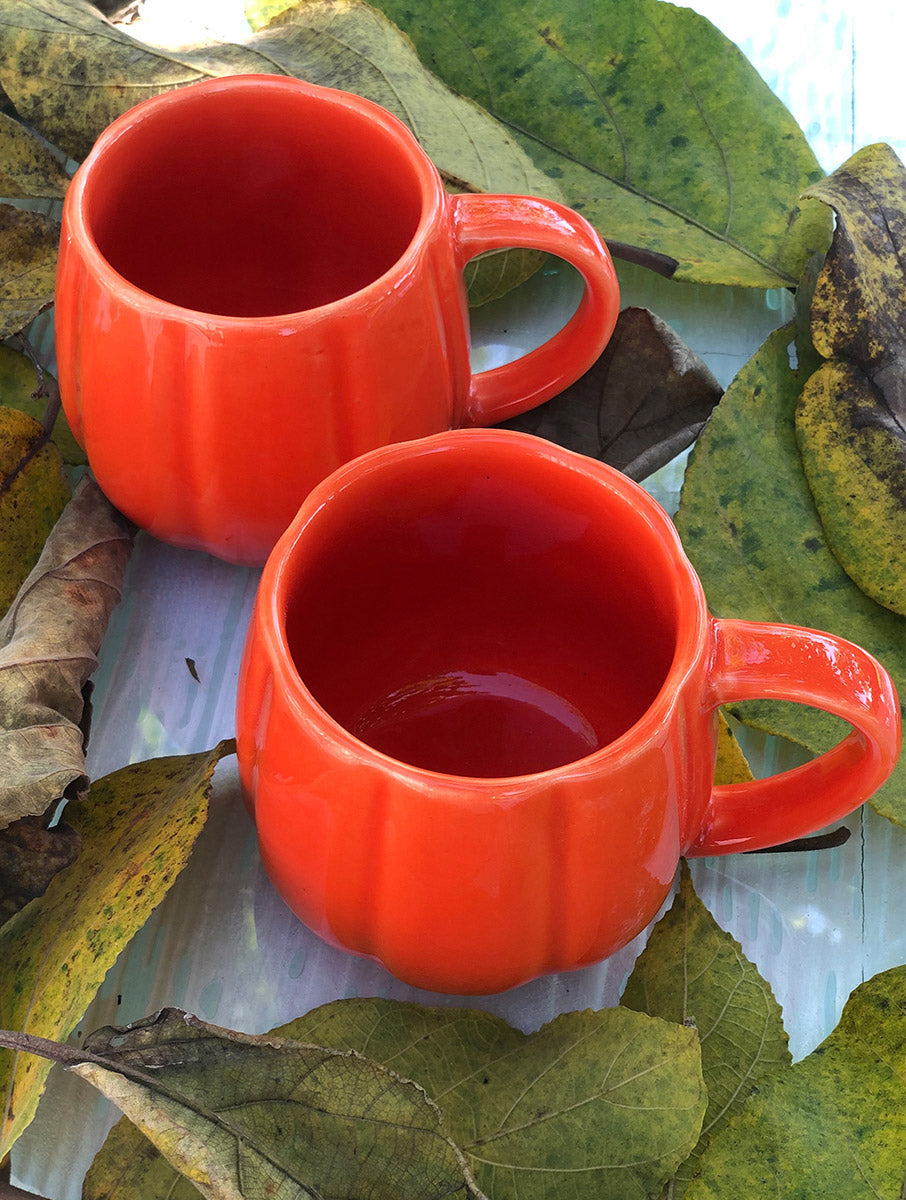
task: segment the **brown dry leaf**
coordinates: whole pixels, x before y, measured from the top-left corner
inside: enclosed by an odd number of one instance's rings
[[[25,817],[0,830],[0,926],[31,900],[44,894],[52,878],[75,860],[80,848],[80,837],[69,825],[62,823],[47,829],[40,817]]]
[[[132,540],[131,530],[92,480],[85,476],[54,527],[40,557],[0,625],[0,828],[24,816],[41,814],[64,795],[71,796],[87,789],[80,722],[83,706],[82,687],[97,665],[96,656],[112,610],[118,601]]]
[[[621,312],[613,336],[601,357],[576,383],[546,404],[503,423],[505,427],[535,434],[611,465],[636,480],[645,478],[693,442],[722,394],[722,388],[704,363],[685,345],[671,327],[647,309],[629,307]]]

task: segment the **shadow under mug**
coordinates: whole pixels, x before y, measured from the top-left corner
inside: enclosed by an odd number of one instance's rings
[[[102,134],[71,183],[64,206],[55,311],[59,380],[65,413],[102,489],[127,516],[162,539],[247,564],[262,563],[311,487],[342,463],[378,446],[448,429],[497,423],[546,400],[578,378],[601,355],[616,322],[620,296],[610,255],[594,230],[578,213],[546,199],[480,194],[446,195],[441,177],[408,129],[391,114],[367,100],[286,77],[243,75],[206,81],[150,98],[120,117]],[[472,375],[463,266],[477,254],[513,245],[549,252],[571,262],[584,277],[585,289],[576,313],[560,332],[516,362]]]
[[[609,467],[529,435],[502,430],[453,432],[373,452],[342,468],[312,492],[265,566],[249,630],[239,684],[237,719],[239,767],[265,867],[286,904],[323,939],[379,961],[405,982],[434,991],[474,994],[503,990],[534,977],[599,961],[627,943],[652,920],[670,889],[680,855],[713,855],[764,847],[807,834],[851,812],[883,783],[897,759],[900,733],[898,700],[886,671],[867,652],[833,635],[789,626],[714,619],[669,517],[642,488]],[[758,782],[713,787],[717,707],[724,703],[763,697],[796,701],[832,711],[854,727],[840,745],[805,765]]]

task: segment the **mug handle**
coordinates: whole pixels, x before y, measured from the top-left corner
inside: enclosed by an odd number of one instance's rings
[[[765,848],[804,836],[849,814],[877,790],[889,776],[898,758],[901,735],[899,704],[893,682],[880,663],[860,647],[831,634],[786,625],[712,619],[714,636],[708,707],[714,708],[728,702],[761,699],[791,700],[833,713],[852,724],[852,732],[833,748],[801,766],[761,780],[714,787],[697,836],[685,852],[687,856],[718,855]]]
[[[463,420],[466,425],[484,427],[515,416],[558,394],[583,374],[600,356],[614,329],[619,311],[619,288],[610,253],[590,223],[578,213],[556,202],[530,197],[468,193],[448,197],[452,213],[456,259],[460,270],[475,256],[490,250],[519,247],[550,252],[571,263],[583,276],[586,288],[576,312],[563,328],[539,347],[510,363],[473,375]]]

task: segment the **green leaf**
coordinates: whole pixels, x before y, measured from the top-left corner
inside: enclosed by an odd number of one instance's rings
[[[97,654],[113,609],[118,602],[132,545],[132,531],[89,476],[84,476],[54,526],[38,560],[0,624],[0,829],[21,817],[41,815],[65,795],[69,798],[87,792],[81,723],[84,685],[97,666]]]
[[[384,1200],[437,1200],[454,1196],[477,1196],[463,1158],[446,1134],[438,1110],[421,1089],[361,1055],[266,1036],[254,1037],[218,1028],[170,1008],[125,1029],[102,1029],[86,1038],[82,1050],[89,1060],[71,1067],[116,1103],[205,1196],[226,1200],[268,1196]]]
[[[621,311],[612,337],[600,358],[579,380],[549,402],[503,423],[505,427],[532,433],[614,466],[634,479],[644,479],[693,442],[723,391],[704,363],[686,347],[672,328],[646,309],[630,307]]]
[[[906,322],[906,169],[889,147],[878,144],[861,150],[809,193],[835,208],[837,219],[833,242],[816,284],[811,309],[811,334],[815,347],[830,361],[808,382],[797,410],[796,427],[804,466],[831,548],[849,575],[873,600],[906,615]]]
[[[788,623],[833,632],[864,647],[881,661],[894,679],[902,700],[906,695],[906,664],[903,653],[903,619],[876,603],[854,584],[831,551],[802,467],[795,436],[794,411],[804,380],[790,365],[791,327],[776,330],[731,384],[691,452],[676,520],[685,549],[702,581],[712,611],[719,616]],[[731,707],[731,711],[748,724],[790,738],[818,754],[833,745],[847,729],[843,721],[815,709],[780,702],[758,701]],[[893,777],[872,798],[873,807],[889,818],[906,825],[906,759],[902,756]]]
[[[6,338],[20,331],[53,303],[59,231],[59,224],[41,213],[21,210],[9,204],[0,204],[0,338]]]
[[[124,768],[95,783],[88,798],[68,804],[65,818],[81,839],[83,848],[75,863],[54,878],[44,895],[27,905],[0,929],[0,1027],[58,1040],[69,1036],[120,951],[155,908],[185,864],[206,815],[211,776],[218,760],[233,749],[231,743],[222,743],[209,753],[158,759]],[[0,1161],[33,1117],[50,1064],[29,1054],[0,1052]]]
[[[720,1134],[716,1135],[702,1162],[702,1174],[686,1191],[686,1200],[724,1200],[739,1196],[783,1196],[784,1200],[815,1200],[818,1196],[841,1200],[900,1200],[906,1176],[906,967],[898,967],[874,977],[853,992],[833,1033],[808,1058],[759,1082],[758,1092]]]
[[[57,383],[45,370],[39,375],[30,359],[9,345],[0,345],[0,405],[16,409],[27,414],[37,421],[42,421],[50,394],[57,391]],[[88,459],[71,432],[64,413],[60,410],[49,436],[60,452],[64,462],[69,465],[85,465]]]
[[[0,612],[6,612],[27,575],[34,565],[55,522],[69,499],[69,489],[65,479],[60,454],[38,422],[22,412],[0,406]]]
[[[381,7],[412,39],[424,62],[456,91],[476,101],[511,129],[516,140],[608,241],[639,247],[675,261],[677,279],[761,287],[795,285],[811,252],[825,249],[830,233],[829,214],[809,200],[799,212],[799,195],[823,173],[796,122],[736,47],[698,13],[657,0],[600,0],[592,7],[582,0],[498,0],[492,5],[483,0],[382,0]]]
[[[448,1129],[471,1165],[479,1186],[495,1200],[543,1200],[554,1195],[565,1200],[642,1200],[661,1186],[697,1142],[706,1101],[696,1032],[623,1009],[568,1013],[527,1037],[490,1013],[452,1008],[437,1009],[374,999],[333,1002],[282,1028],[284,1035],[345,1049],[359,1049],[396,1072],[420,1083],[439,1105]]]
[[[193,1183],[176,1169],[128,1118],[123,1117],[113,1126],[84,1179],[81,1200],[198,1200],[199,1191]]]
[[[780,1009],[769,985],[745,957],[740,945],[719,927],[695,893],[688,867],[683,862],[679,892],[669,912],[656,925],[629,978],[621,1002],[624,1006],[677,1022],[693,1022],[701,1042],[703,1076],[708,1090],[708,1105],[699,1145],[677,1171],[671,1196],[679,1200],[698,1168],[699,1160],[710,1141],[742,1107],[761,1077],[792,1062]]]
[[[362,1054],[424,1087],[440,1107],[446,1129],[464,1153],[480,1186],[496,1200],[512,1196],[582,1198],[640,1200],[664,1181],[698,1138],[705,1102],[694,1032],[621,1010],[568,1014],[528,1037],[487,1012],[450,1008],[438,1009],[374,998],[332,1002],[271,1032],[275,1036]],[[162,1200],[177,1177],[144,1149],[141,1136],[118,1128],[115,1144],[101,1150],[83,1200]],[[130,1169],[120,1192],[104,1193],[100,1182],[138,1158],[149,1164],[146,1173]]]
[[[62,199],[70,180],[58,157],[32,132],[5,113],[0,113],[0,196],[7,198],[33,198]]]

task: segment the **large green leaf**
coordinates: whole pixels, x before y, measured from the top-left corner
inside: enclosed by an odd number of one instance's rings
[[[102,1029],[86,1038],[82,1048],[87,1060],[72,1067],[114,1101],[203,1194],[217,1200],[274,1197],[349,1200],[443,1200],[447,1197],[478,1196],[462,1156],[446,1134],[437,1108],[420,1088],[357,1053],[332,1050],[271,1037],[252,1037],[211,1026],[172,1008],[126,1029]]]
[[[834,1032],[806,1059],[759,1082],[758,1092],[714,1140],[702,1161],[702,1174],[686,1191],[686,1200],[727,1200],[741,1196],[781,1197],[785,1200],[901,1200],[906,1184],[906,967],[898,967],[877,976],[854,991]]]
[[[343,1049],[359,1049],[394,1071],[419,1082],[440,1106],[447,1128],[470,1162],[478,1183],[493,1200],[561,1200],[642,1200],[662,1185],[698,1140],[706,1098],[695,1031],[623,1009],[564,1014],[527,1037],[490,1013],[460,1009],[435,1009],[374,999],[333,1002],[284,1027],[283,1034]]]
[[[678,1200],[697,1171],[700,1158],[712,1138],[745,1103],[758,1081],[765,1075],[792,1062],[780,1009],[769,985],[746,958],[738,942],[720,928],[695,893],[688,867],[683,863],[679,892],[669,912],[658,922],[629,979],[621,1001],[624,1006],[672,1021],[693,1023],[698,1030],[702,1051],[702,1069],[708,1092],[708,1105],[699,1146],[679,1168],[670,1195]]]
[[[0,928],[0,1028],[50,1038],[63,1039],[70,1034],[121,950],[163,897],[185,864],[206,816],[210,781],[217,761],[233,747],[224,742],[209,753],[158,759],[124,768],[95,783],[88,798],[68,804],[65,819],[81,838],[83,849],[76,861],[52,880],[45,894],[33,901]],[[50,1064],[30,1054],[0,1052],[0,1161],[33,1117]]]
[[[804,468],[832,550],[855,582],[874,599],[902,615],[906,610],[906,295],[906,169],[888,146],[867,146],[808,192],[836,209],[837,219],[832,246],[817,281],[811,308],[811,335],[817,350],[830,360],[808,381],[797,409],[796,427]]]
[[[721,616],[790,623],[836,633],[871,651],[893,676],[902,700],[906,698],[906,663],[903,620],[871,599],[854,584],[831,551],[802,466],[795,435],[794,412],[804,380],[790,364],[792,329],[784,328],[774,332],[731,384],[690,455],[676,521],[683,543],[703,583],[712,611]],[[837,719],[809,707],[759,700],[731,710],[749,724],[787,737],[819,753],[838,740],[847,727]],[[872,799],[873,806],[884,815],[906,825],[906,761],[902,756],[894,776]]]
[[[809,200],[793,222],[803,188],[823,174],[799,127],[737,48],[704,18],[690,10],[656,0],[531,0],[436,0],[381,0],[381,8],[412,38],[425,64],[457,91],[472,98],[509,127],[519,144],[607,239],[640,247],[674,260],[678,279],[764,287],[795,284],[811,252],[825,249],[830,231],[829,214]]]

